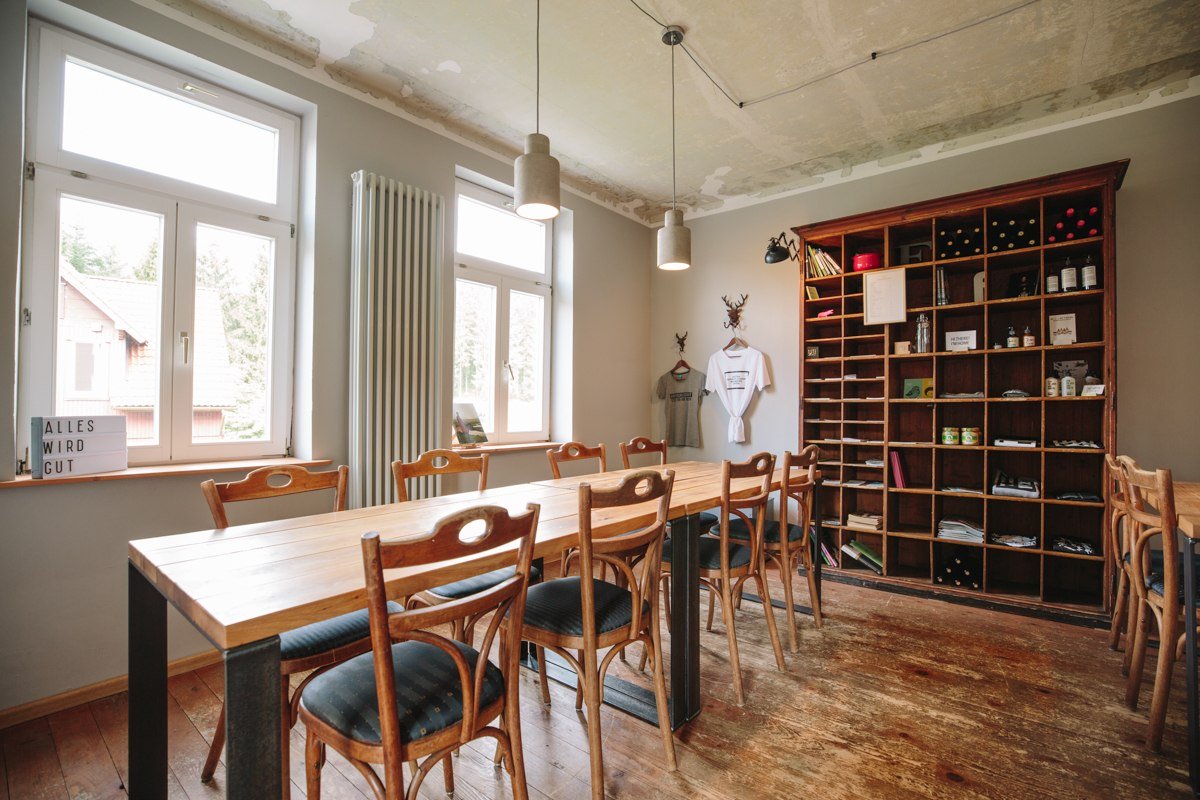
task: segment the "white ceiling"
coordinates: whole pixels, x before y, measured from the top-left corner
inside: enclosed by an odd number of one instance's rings
[[[751,101],[805,84],[789,93],[738,108],[681,52],[677,52],[678,187],[680,204],[700,211],[796,189],[822,173],[907,157],[922,147],[1088,112],[1109,99],[1180,85],[1200,72],[1200,0],[638,0],[645,14],[627,0],[545,0],[542,5],[541,127],[563,165],[564,183],[645,220],[658,220],[670,196],[670,48],[661,43],[658,21],[681,25],[692,54],[736,100]],[[534,124],[534,0],[157,0],[311,69],[320,69],[349,89],[384,97],[409,113],[506,156],[515,153]]]

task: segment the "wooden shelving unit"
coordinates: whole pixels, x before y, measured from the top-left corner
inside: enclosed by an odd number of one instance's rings
[[[801,374],[800,445],[819,444],[822,470],[820,537],[838,563],[832,568],[863,579],[985,598],[999,605],[1031,606],[1099,616],[1111,609],[1105,530],[1108,503],[1103,454],[1114,451],[1116,438],[1115,287],[1115,196],[1129,163],[1122,161],[1019,183],[796,228],[803,257],[808,246],[819,247],[847,271],[831,276],[815,276],[806,256],[800,295]],[[905,271],[907,321],[870,327],[864,324],[863,274],[850,271],[854,254],[873,250],[883,256],[881,269]],[[1043,397],[1045,382],[1057,361],[1082,360],[1106,388],[1101,397]],[[1066,259],[1079,266],[1089,257],[1097,267],[1098,287],[1046,294],[1046,276],[1058,273]],[[949,556],[966,553],[983,571],[979,590],[937,583],[934,579]],[[986,540],[978,545],[937,538],[938,521],[949,515],[981,522]],[[1039,498],[1004,498],[989,492],[996,470],[1040,483]],[[896,342],[915,342],[918,315],[925,313],[932,325],[931,353],[895,354]],[[1075,313],[1077,344],[1050,345],[1049,316]],[[870,547],[884,561],[881,577],[840,551],[853,539]],[[943,427],[979,427],[980,445],[942,445]],[[978,350],[946,352],[945,333],[975,330]],[[872,512],[883,517],[882,531],[863,531],[844,524],[852,511]],[[1069,242],[1059,225],[1068,207],[1081,209],[1088,221]],[[904,398],[904,379],[932,379],[932,398]],[[1091,544],[1094,555],[1056,551],[1053,540],[1064,536]],[[960,240],[974,234],[968,253],[937,249],[943,230]],[[1006,347],[1009,325],[1021,336],[1027,325],[1036,338],[1035,347]],[[1036,547],[1016,548],[991,541],[999,533],[1033,537]],[[906,488],[898,488],[891,467],[892,453],[898,453],[907,477]],[[1033,448],[995,446],[1000,436],[1036,439]],[[1092,440],[1102,449],[1056,448],[1054,440]],[[1088,492],[1104,497],[1103,503],[1058,499],[1066,492]],[[945,301],[938,305],[937,271],[945,277]],[[882,482],[882,489],[845,485],[850,481]],[[976,274],[983,274],[983,298],[975,298]],[[1004,398],[1010,388],[1028,392],[1028,398]],[[816,357],[804,357],[807,347],[818,347]],[[945,396],[980,392],[982,397]]]

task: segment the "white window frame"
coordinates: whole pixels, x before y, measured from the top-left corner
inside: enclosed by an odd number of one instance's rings
[[[202,80],[48,26],[36,23],[30,27],[37,41],[35,102],[37,122],[29,142],[29,160],[67,170],[72,170],[191,199],[223,208],[294,222],[297,214],[299,118]],[[279,157],[276,178],[276,201],[271,203],[110,162],[62,149],[62,135],[64,88],[64,66],[67,60],[80,62],[204,108],[213,109],[278,132]],[[183,86],[195,87],[191,92]]]
[[[486,431],[490,442],[503,443],[549,441],[550,424],[551,337],[552,325],[552,261],[553,221],[545,221],[545,270],[541,273],[462,253],[455,252],[455,281],[462,279],[493,286],[496,290],[496,327],[493,382],[494,401],[492,430]],[[508,427],[508,387],[509,374],[507,369],[509,298],[511,290],[541,296],[544,300],[542,375],[542,424],[539,430],[509,432]],[[491,204],[513,214],[511,197],[460,179],[456,181],[455,222],[457,227],[457,195],[462,195]]]
[[[102,64],[124,76],[129,67],[140,81],[178,79],[178,73],[43,25],[32,23],[36,54],[31,56],[31,102],[27,147],[45,160],[34,160],[34,180],[26,180],[21,293],[23,313],[19,344],[17,453],[24,454],[30,442],[30,416],[53,413],[57,395],[57,324],[60,199],[64,194],[150,212],[163,217],[161,296],[157,444],[130,446],[129,464],[176,463],[281,456],[289,451],[292,421],[295,293],[295,246],[294,233],[299,167],[295,145],[299,131],[299,119],[220,89],[219,98],[226,107],[244,104],[237,116],[248,116],[246,108],[265,110],[280,122],[279,201],[273,205],[45,146],[61,139],[63,58],[85,52],[83,60],[94,65],[101,57],[112,59]],[[275,238],[275,250],[271,290],[269,435],[265,440],[192,443],[192,365],[183,363],[182,331],[192,332],[195,276],[195,224],[199,222]]]

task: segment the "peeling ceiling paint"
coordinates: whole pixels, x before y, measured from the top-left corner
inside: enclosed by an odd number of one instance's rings
[[[750,101],[806,84],[772,99],[738,109],[682,53],[676,53],[679,204],[696,212],[710,212],[793,191],[868,167],[886,168],[922,157],[933,147],[944,152],[1172,91],[1183,91],[1200,71],[1200,0],[817,0],[801,3],[790,0],[640,0],[653,17],[685,28],[688,50],[738,100]],[[301,70],[319,70],[348,90],[388,101],[407,114],[504,156],[516,155],[534,120],[534,2],[525,0],[154,0],[292,62]],[[625,0],[551,0],[542,6],[542,129],[563,166],[564,184],[641,219],[657,223],[671,199],[669,49],[660,42],[660,28]]]

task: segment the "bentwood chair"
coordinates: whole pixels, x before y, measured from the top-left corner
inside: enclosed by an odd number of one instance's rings
[[[578,441],[565,442],[557,448],[546,451],[553,479],[559,479],[563,477],[560,467],[561,464],[582,461],[596,460],[597,464],[596,472],[607,472],[606,446],[602,443],[592,447]],[[560,565],[560,575],[565,577],[568,572],[570,560],[576,551],[574,547],[561,552]]]
[[[1136,620],[1132,624],[1133,643],[1125,700],[1131,710],[1136,708],[1140,690],[1151,619],[1157,624],[1159,647],[1146,742],[1149,749],[1159,751],[1161,746],[1174,663],[1182,658],[1184,640],[1181,556],[1176,538],[1177,522],[1172,476],[1169,470],[1140,470],[1131,458],[1121,455],[1119,462],[1127,532],[1130,543],[1131,586],[1138,596]],[[1152,540],[1160,538],[1162,563],[1160,570],[1155,570],[1150,553]]]
[[[519,704],[519,648],[539,507],[531,503],[524,514],[513,518],[503,507],[481,506],[454,513],[437,522],[428,538],[383,543],[376,532],[363,535],[362,543],[371,635],[371,652],[334,667],[311,681],[301,697],[300,716],[306,727],[306,780],[308,800],[319,800],[322,768],[330,747],[349,760],[367,780],[378,800],[416,799],[428,772],[442,762],[446,793],[454,795],[452,753],[476,738],[493,737],[511,780],[513,797],[527,798],[521,739]],[[505,550],[515,560],[514,575],[497,585],[438,606],[396,611],[387,605],[385,571],[402,567],[409,570],[490,551],[519,542],[518,550]],[[488,613],[492,614],[478,651],[464,643],[433,633],[433,628]],[[499,667],[487,658],[499,633]],[[403,766],[409,762],[413,779],[405,792]],[[372,764],[383,764],[384,780],[380,779]],[[484,529],[477,536],[470,528],[481,521]]]
[[[631,456],[657,454],[659,466],[668,464],[668,447],[667,440],[655,441],[643,436],[638,436],[627,443],[623,442],[619,444],[623,468],[628,469],[633,468]],[[699,523],[701,530],[707,530],[718,521],[717,515],[709,512],[701,512]]]
[[[523,638],[535,645],[543,704],[551,704],[546,674],[546,649],[560,655],[577,674],[576,710],[586,704],[592,798],[604,798],[604,780],[600,715],[604,677],[614,658],[637,641],[653,652],[653,681],[660,731],[670,771],[677,768],[674,742],[669,720],[660,631],[658,592],[662,546],[675,473],[646,470],[629,474],[613,489],[597,489],[585,483],[579,486],[579,575],[559,578],[531,586],[525,611]],[[625,506],[655,503],[655,520],[645,528],[602,538],[593,536],[593,512]],[[596,564],[603,564],[623,577],[622,585],[593,578]],[[610,648],[600,660],[598,650]]]
[[[784,452],[782,460],[782,477],[779,495],[779,520],[768,520],[762,523],[763,534],[762,547],[764,566],[775,566],[779,572],[784,593],[790,648],[793,653],[799,652],[798,633],[792,584],[796,564],[803,566],[806,572],[811,606],[816,627],[821,628],[823,623],[815,574],[813,569],[810,534],[813,496],[816,484],[819,448],[811,444],[798,454]],[[731,539],[740,542],[752,539],[753,529],[741,518],[729,519],[729,534]],[[797,524],[790,523],[793,503],[798,510]],[[786,537],[781,536],[781,531],[786,531]],[[740,608],[741,592],[738,598]]]
[[[483,491],[487,489],[488,467],[488,455],[466,456],[448,449],[435,449],[421,454],[415,462],[394,461],[391,465],[395,481],[398,502],[408,502],[407,480],[412,478],[478,473],[477,490]],[[507,567],[423,591],[408,599],[405,605],[419,604],[429,606],[439,605],[477,593],[497,585],[513,576],[515,567]],[[452,635],[456,639],[471,645],[478,616],[457,619],[452,622]],[[540,580],[540,570],[532,567],[532,581]]]
[[[733,672],[735,701],[737,705],[744,705],[744,689],[735,629],[734,602],[746,582],[753,580],[757,586],[778,668],[787,671],[765,577],[764,525],[774,466],[774,456],[763,451],[742,463],[722,462],[721,518],[712,531],[716,536],[699,537],[699,574],[701,582],[720,602],[729,644],[731,668]],[[749,496],[733,498],[732,481],[746,478],[760,478],[759,490]],[[748,544],[743,544],[731,538],[731,524],[737,519],[751,532]],[[672,554],[671,539],[664,543],[663,562],[664,580],[669,581]]]
[[[1126,637],[1122,669],[1122,674],[1127,675],[1132,654],[1132,627],[1136,620],[1138,595],[1131,585],[1132,566],[1130,562],[1130,543],[1125,521],[1126,498],[1122,490],[1119,461],[1113,456],[1106,453],[1106,478],[1109,482],[1109,498],[1110,514],[1107,531],[1109,539],[1107,550],[1111,571],[1116,577],[1117,583],[1109,641],[1109,648],[1115,650],[1119,648],[1122,635]]]
[[[323,671],[341,662],[370,650],[368,610],[363,609],[282,633],[280,637],[281,672],[283,676],[280,704],[283,733],[281,754],[284,798],[290,796],[290,761],[289,734],[297,719],[297,706],[304,686]],[[209,506],[216,528],[229,527],[225,504],[235,502],[271,498],[318,491],[334,490],[334,511],[345,510],[349,468],[344,465],[333,471],[311,472],[300,466],[267,466],[251,471],[243,480],[227,483],[203,482],[201,488]],[[225,743],[225,710],[223,706],[201,775],[202,782],[211,781]],[[289,693],[287,676],[313,670],[294,692]]]

